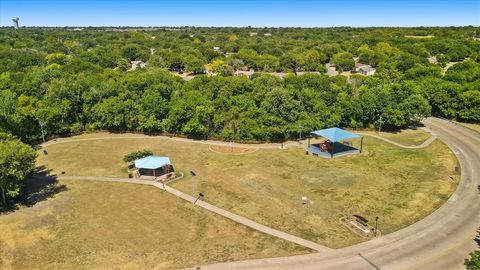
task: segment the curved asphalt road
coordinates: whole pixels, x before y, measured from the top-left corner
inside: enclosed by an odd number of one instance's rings
[[[455,153],[461,164],[461,180],[457,189],[448,201],[436,211],[422,220],[401,230],[367,242],[329,252],[278,258],[272,258],[224,263],[204,266],[200,269],[426,269],[430,270],[445,269],[464,269],[463,264],[464,259],[468,257],[468,253],[478,247],[474,240],[480,222],[480,135],[454,123],[436,118],[428,118],[425,123],[432,133],[448,145]]]

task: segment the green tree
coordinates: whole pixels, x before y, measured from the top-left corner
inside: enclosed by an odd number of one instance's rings
[[[215,74],[222,76],[229,76],[233,74],[233,68],[231,67],[223,61],[221,60],[215,60],[211,65],[211,71]]]
[[[146,61],[148,57],[148,55],[146,51],[142,51],[141,47],[135,44],[126,44],[122,49],[122,56],[129,60],[130,61],[137,60],[141,60]]]
[[[69,58],[68,56],[62,53],[54,53],[47,55],[45,58],[46,62],[50,65],[52,64],[65,65],[67,62]]]
[[[5,206],[7,203],[7,196],[14,197],[20,194],[25,178],[33,171],[37,154],[30,146],[8,136],[0,136],[3,139],[0,139],[0,191],[2,198],[2,202]]]
[[[477,250],[470,253],[470,258],[465,260],[464,264],[467,270],[480,270],[480,251],[478,250]]]
[[[426,99],[417,93],[416,95],[412,95],[407,98],[402,102],[400,106],[403,110],[406,120],[405,118],[406,123],[419,124],[425,118],[431,115],[431,107]]]
[[[355,63],[353,59],[353,55],[347,52],[344,52],[340,53],[334,54],[331,61],[335,64],[336,68],[340,71],[350,71],[354,69]]]
[[[123,159],[124,162],[126,163],[130,163],[138,159],[154,155],[152,151],[148,149],[143,149],[145,150],[142,150],[131,152],[125,155]]]
[[[474,90],[470,90],[472,91],[467,91],[463,93],[460,95],[461,103],[460,107],[459,116],[462,120],[479,122],[480,120],[480,91]]]

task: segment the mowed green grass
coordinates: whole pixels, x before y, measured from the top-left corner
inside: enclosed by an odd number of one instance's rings
[[[424,149],[407,150],[370,137],[364,137],[364,153],[357,155],[343,157],[331,160],[305,155],[304,149],[297,147],[285,149],[261,149],[253,153],[239,156],[212,153],[207,145],[144,137],[137,139],[125,139],[82,141],[48,146],[48,165],[57,173],[64,171],[68,175],[87,175],[124,176],[122,156],[131,151],[147,148],[153,150],[155,154],[169,156],[175,168],[186,173],[186,177],[171,185],[189,194],[192,189],[192,180],[187,171],[196,170],[196,190],[205,193],[205,200],[215,205],[277,229],[335,248],[365,241],[342,226],[339,220],[343,215],[358,214],[370,220],[380,216],[379,227],[383,233],[389,233],[409,225],[431,213],[447,200],[455,189],[459,179],[456,158],[442,142],[436,141]],[[303,195],[310,199],[307,205],[300,204]],[[42,157],[38,163],[46,162]],[[88,135],[92,137],[103,135]]]
[[[0,216],[0,269],[176,269],[206,263],[308,253],[305,248],[258,232],[202,209],[153,187],[130,184],[86,181],[60,181],[67,187],[67,191],[58,193],[55,197],[29,208],[24,208],[8,215]]]

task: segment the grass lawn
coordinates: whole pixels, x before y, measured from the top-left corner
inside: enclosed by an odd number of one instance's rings
[[[480,124],[469,123],[455,122],[457,123],[473,130],[480,133]]]
[[[405,129],[397,132],[380,132],[380,133],[372,131],[367,131],[364,133],[368,133],[386,138],[390,140],[401,144],[407,146],[419,145],[428,139],[432,135],[422,129]]]
[[[306,253],[310,251],[296,245],[258,232],[202,209],[153,187],[129,184],[82,181],[60,181],[68,190],[58,193],[55,197],[29,208],[24,208],[8,215],[0,216],[0,269],[167,269],[176,269],[184,267],[192,267],[198,264],[263,257],[282,256]]]
[[[213,204],[277,229],[335,248],[346,246],[363,241],[340,224],[339,219],[346,214],[359,214],[371,220],[379,216],[379,228],[385,233],[392,232],[413,223],[429,214],[447,200],[456,187],[460,176],[456,171],[457,162],[454,156],[443,143],[436,141],[427,148],[412,150],[403,149],[371,137],[364,137],[364,150],[362,154],[330,160],[306,155],[302,148],[294,147],[285,150],[275,149],[262,149],[246,155],[228,155],[211,152],[208,145],[142,137],[138,139],[129,139],[82,141],[48,146],[48,167],[53,168],[56,173],[63,171],[68,175],[124,176],[122,156],[132,151],[147,148],[156,154],[169,156],[176,170],[187,172],[194,169],[197,173],[197,190],[206,193],[205,200]],[[192,190],[190,177],[186,172],[186,177],[171,185],[189,194]],[[303,206],[300,202],[302,196],[308,197],[309,203]],[[43,165],[46,161],[42,156],[38,162]],[[87,135],[91,137],[102,135]]]

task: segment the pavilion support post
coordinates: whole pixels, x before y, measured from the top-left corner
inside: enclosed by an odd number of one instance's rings
[[[363,137],[361,137],[361,142],[360,153],[362,153],[363,147]]]
[[[333,160],[334,154],[334,150],[335,142],[332,142],[331,159],[332,158]]]

